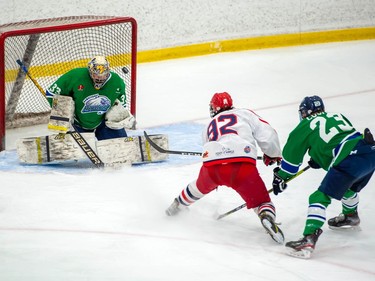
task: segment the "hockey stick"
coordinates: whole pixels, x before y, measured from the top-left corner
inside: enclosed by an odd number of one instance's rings
[[[43,96],[45,96],[45,92],[38,82],[32,77],[26,67],[21,61],[22,60],[17,59],[16,61],[19,65],[24,73],[25,73],[38,89]]]
[[[151,139],[148,134],[144,131],[144,135],[149,144],[160,153],[173,154],[189,156],[202,156],[202,153],[200,152],[180,151],[174,150],[167,150],[161,147],[151,140]],[[263,159],[262,156],[257,156],[257,160],[261,160]]]
[[[95,152],[87,142],[77,130],[77,129],[73,123],[72,125],[75,131],[69,132],[80,147],[89,159],[96,167],[100,168],[104,167],[104,164]],[[45,92],[38,82],[32,77],[30,73],[26,67],[21,61],[21,60],[17,59],[16,61],[19,65],[22,70],[30,79],[33,83],[38,89],[41,94],[46,98],[46,94]]]
[[[167,150],[161,147],[151,140],[151,139],[148,134],[144,131],[144,135],[149,144],[160,153],[173,154],[181,155],[198,156],[202,156],[202,153],[200,152],[179,151],[171,150]]]
[[[246,203],[243,204],[227,212],[216,217],[217,220],[221,220],[220,219],[225,217],[245,207],[246,207]],[[293,179],[297,177],[310,168],[310,166],[308,165],[298,172],[292,177],[289,179],[284,182],[287,183]],[[274,190],[269,188],[268,193],[270,193]]]

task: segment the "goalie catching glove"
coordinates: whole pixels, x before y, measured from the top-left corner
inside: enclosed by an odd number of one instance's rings
[[[136,124],[136,121],[134,116],[125,108],[122,105],[117,99],[115,103],[111,108],[111,109],[107,111],[105,118],[105,122],[106,126],[112,129],[118,130],[123,128],[130,129],[134,129]]]

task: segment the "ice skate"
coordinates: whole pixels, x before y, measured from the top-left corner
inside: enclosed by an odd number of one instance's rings
[[[180,210],[179,205],[180,207],[180,204],[176,197],[173,202],[166,210],[167,211],[165,211],[168,216],[173,216],[177,214]]]
[[[267,232],[276,243],[283,244],[284,242],[284,235],[280,228],[278,227],[272,217],[266,214],[260,214],[259,216],[263,227],[265,228]]]
[[[319,237],[323,231],[321,229],[317,229],[313,234],[307,235],[300,239],[296,241],[291,241],[286,243],[285,245],[288,249],[286,250],[288,250],[287,254],[298,258],[308,259],[312,256],[311,255],[315,248],[316,243]]]
[[[360,226],[360,219],[357,212],[354,212],[356,213],[346,215],[342,213],[335,217],[328,220],[328,225],[330,229],[337,230],[346,230],[350,229],[357,230],[361,230]]]

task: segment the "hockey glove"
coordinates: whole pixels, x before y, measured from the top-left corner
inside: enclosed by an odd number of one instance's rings
[[[367,127],[364,131],[364,139],[367,144],[374,145],[375,143],[374,138],[371,132]]]
[[[75,103],[71,96],[55,95],[52,102],[52,106],[48,125],[48,129],[54,132],[61,133],[66,133],[71,130],[71,124],[74,120]]]
[[[279,169],[280,171],[280,167],[276,167],[273,171],[274,173],[273,183],[272,184],[273,188],[273,192],[276,196],[277,195],[282,192],[287,188],[287,184],[286,184],[284,179],[282,179],[278,174]]]
[[[266,166],[270,166],[276,163],[278,164],[276,165],[280,165],[282,158],[280,157],[269,157],[268,155],[264,154],[263,157],[263,162]]]
[[[136,123],[135,117],[125,108],[118,102],[116,102],[106,114],[105,117],[106,123],[105,121],[106,126],[112,129],[118,130],[124,128],[128,129],[132,129],[135,127]]]
[[[315,162],[311,157],[309,161],[308,160],[308,165],[313,169],[319,169],[321,168],[319,164]]]

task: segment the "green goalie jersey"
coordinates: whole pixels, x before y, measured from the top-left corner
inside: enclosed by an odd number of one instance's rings
[[[322,112],[310,116],[303,119],[289,135],[287,142],[283,149],[282,155],[283,159],[279,173],[282,178],[287,179],[296,174],[303,161],[304,156],[308,151],[308,155],[321,167],[326,170],[342,161],[352,150],[357,143],[363,136],[355,129],[347,118],[341,114],[337,113],[332,113]]]
[[[72,97],[75,103],[75,122],[83,128],[91,130],[96,128],[103,121],[106,112],[110,109],[117,98],[124,106],[126,102],[125,89],[125,83],[118,74],[112,72],[109,78],[103,86],[99,89],[95,89],[87,68],[77,68],[71,70],[59,78],[56,82],[51,85],[47,91],[47,98],[51,106],[53,97],[53,96],[58,94]]]

